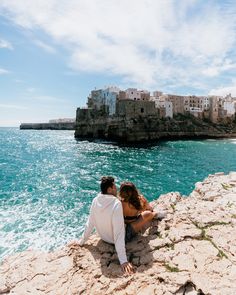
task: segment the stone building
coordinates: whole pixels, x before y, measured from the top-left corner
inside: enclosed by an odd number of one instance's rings
[[[219,102],[218,102],[220,98],[220,96],[209,96],[210,109],[209,116],[210,121],[214,123],[217,123],[219,115]]]
[[[206,96],[197,96],[193,95],[191,96],[185,96],[184,99],[184,113],[188,113],[194,116],[202,119],[203,118],[209,118],[209,106],[210,108],[209,102],[209,98]]]
[[[184,114],[184,104],[185,96],[176,95],[170,94],[168,94],[168,99],[171,103],[172,102],[173,112],[174,116],[176,114]]]
[[[218,123],[223,121],[228,118],[230,119],[232,116],[231,114],[230,116],[230,112],[228,113],[227,114],[228,108],[228,104],[225,105],[225,101],[223,97],[221,96],[211,96],[209,97],[210,105],[210,121],[212,121],[214,123]]]
[[[211,96],[209,97],[210,107],[210,120],[215,123],[222,122],[227,121],[225,122],[231,121],[235,119],[236,107],[236,98],[233,97],[232,98],[230,94],[225,97],[219,96]]]
[[[96,109],[99,110],[101,106],[105,103],[105,100],[103,96],[103,90],[101,89],[97,90],[92,90],[89,96],[88,95],[88,99],[87,104],[88,108]]]
[[[129,88],[125,90],[126,94],[126,99],[134,100],[135,101],[144,100],[148,101],[150,98],[150,92],[146,90],[138,90],[135,88]]]
[[[120,90],[118,94],[117,100],[125,100],[126,98],[126,92],[121,90]]]
[[[146,117],[144,116],[155,115],[159,115],[159,110],[155,108],[155,102],[151,101],[141,101],[143,100],[136,101],[129,99],[131,100],[121,100],[117,102],[116,109],[116,115],[120,117],[133,118],[141,116]]]
[[[162,118],[166,117],[173,118],[173,105],[171,101],[169,100],[167,95],[163,95],[162,92],[156,91],[154,92],[153,93],[153,97],[152,95],[151,100],[155,102],[155,107],[159,109],[160,111],[160,117]]]
[[[163,92],[159,91],[153,91],[153,97],[158,98],[163,95]]]
[[[187,96],[168,94],[164,94],[160,91],[154,91],[152,96],[150,96],[150,92],[146,90],[139,90],[135,88],[129,88],[124,91],[116,87],[113,86],[91,91],[87,101],[88,111],[81,111],[83,116],[96,116],[111,116],[134,117],[141,116],[156,115],[160,118],[168,117],[173,119],[173,115],[180,114],[190,114],[201,119],[208,119],[214,123],[231,121],[235,119],[236,105],[236,98],[233,98],[230,94],[225,97],[219,96],[197,96],[193,95]]]

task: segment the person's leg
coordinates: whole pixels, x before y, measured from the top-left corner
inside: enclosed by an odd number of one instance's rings
[[[143,211],[145,212],[142,212],[137,220],[131,223],[130,224],[136,233],[141,231],[142,229],[147,228],[147,227],[150,223],[151,220],[156,217],[157,213],[158,212],[147,211]]]

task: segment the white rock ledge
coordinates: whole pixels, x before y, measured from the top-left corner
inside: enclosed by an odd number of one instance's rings
[[[188,198],[184,198],[178,193],[170,193],[163,195],[154,203],[156,207],[168,210],[167,218],[160,222],[154,221],[152,227],[132,242],[126,245],[128,256],[136,268],[136,274],[126,277],[122,276],[114,247],[101,241],[97,236],[93,236],[87,245],[81,248],[64,248],[51,253],[46,253],[34,251],[26,251],[7,258],[0,267],[0,294],[12,294],[23,295],[28,294],[37,295],[48,294],[52,295],[103,294],[182,294],[195,295],[199,294],[216,295],[236,295],[236,172],[232,172],[228,175],[218,173],[211,175],[202,182],[197,183],[195,189]]]

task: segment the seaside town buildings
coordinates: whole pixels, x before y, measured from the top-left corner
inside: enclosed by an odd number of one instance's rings
[[[187,96],[171,94],[164,94],[160,91],[155,91],[151,94],[148,90],[139,90],[135,88],[129,88],[125,90],[122,90],[115,86],[110,86],[103,89],[92,90],[88,98],[87,106],[89,110],[100,111],[112,116],[127,117],[131,118],[132,117],[154,115],[158,116],[161,118],[173,118],[176,114],[191,115],[195,117],[208,120],[214,123],[229,122],[235,119],[236,107],[236,98],[231,96],[231,94],[224,97],[222,96],[201,96],[189,95]]]

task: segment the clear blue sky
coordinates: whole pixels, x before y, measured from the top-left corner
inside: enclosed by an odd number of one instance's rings
[[[98,0],[0,0],[0,126],[18,126],[22,122],[41,122],[56,118],[75,117],[76,107],[85,106],[89,92],[96,87],[100,88],[109,85],[116,85],[124,89],[131,87],[150,90],[160,90],[167,93],[188,94],[223,94],[231,93],[236,96],[236,1],[180,0]]]

